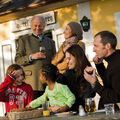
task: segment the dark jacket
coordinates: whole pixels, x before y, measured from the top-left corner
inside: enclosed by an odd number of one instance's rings
[[[96,65],[98,72],[103,82],[103,87],[98,81],[96,84],[94,89],[101,97],[99,103],[99,109],[104,108],[104,104],[110,103],[114,103],[120,102],[120,50],[116,50],[114,53],[106,58],[105,57],[105,61],[107,61],[108,65],[106,69],[103,63]],[[115,103],[115,108],[117,109],[117,107]]]
[[[90,84],[84,79],[83,75],[82,75],[77,78],[75,74],[74,70],[67,70],[64,74],[64,75],[66,79],[65,79],[62,81],[57,81],[63,84],[69,85],[68,86],[69,88],[74,95],[75,95],[76,99],[75,103],[74,104],[71,109],[71,110],[76,111],[78,111],[79,105],[83,105],[84,108],[85,106],[85,98],[92,97],[96,96],[95,95],[95,93],[92,88]]]

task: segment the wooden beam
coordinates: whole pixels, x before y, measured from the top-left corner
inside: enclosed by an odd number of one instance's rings
[[[38,7],[34,8],[30,8],[24,9],[20,11],[15,12],[0,16],[0,23],[8,22],[9,21],[18,19],[30,16],[34,16],[33,15],[42,13],[57,9],[73,5],[79,3],[88,1],[90,0],[66,0],[66,1],[54,3],[43,6]]]

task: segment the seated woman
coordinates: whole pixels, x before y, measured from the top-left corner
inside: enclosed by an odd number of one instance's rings
[[[75,96],[76,98],[76,100],[74,104],[71,109],[71,110],[75,111],[79,111],[78,110],[79,105],[83,105],[84,108],[85,106],[85,98],[90,97],[94,97],[95,95],[95,94],[90,84],[85,79],[83,75],[84,75],[84,70],[86,67],[87,66],[91,66],[90,63],[85,55],[84,51],[83,50],[80,46],[76,44],[77,45],[72,45],[71,47],[66,50],[65,55],[65,59],[68,66],[68,70],[64,73],[65,78],[66,76],[67,81],[63,80],[65,81],[60,80],[56,82],[58,82],[68,85],[69,88]]]
[[[85,45],[82,41],[83,37],[83,33],[82,28],[80,24],[76,22],[71,22],[69,23],[68,23],[65,29],[64,34],[65,41],[63,43],[54,57],[52,61],[52,65],[53,64],[58,67],[60,73],[64,73],[66,71],[67,67],[67,65],[64,59],[65,58],[65,54],[64,54],[67,48],[68,49],[72,44],[76,44],[75,43],[80,45],[85,52]]]
[[[49,99],[50,104],[50,108],[48,108],[52,111],[57,113],[58,112],[63,112],[68,110],[73,105],[75,101],[75,97],[73,93],[71,92],[67,86],[56,82],[57,79],[61,79],[63,78],[62,75],[59,74],[58,71],[57,67],[51,64],[46,66],[45,66],[40,69],[40,79],[42,83],[46,83],[48,85],[45,90],[45,93],[41,96],[30,103],[27,107],[28,108],[34,108],[38,107],[42,104],[48,99]]]

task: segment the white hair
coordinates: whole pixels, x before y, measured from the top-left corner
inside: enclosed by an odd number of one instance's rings
[[[46,24],[44,17],[40,15],[36,15],[32,17],[31,22],[31,26],[32,24],[34,19],[37,18],[41,19],[43,25],[47,25]]]

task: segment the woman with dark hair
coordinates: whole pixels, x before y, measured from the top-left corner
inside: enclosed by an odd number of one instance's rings
[[[72,45],[71,47],[66,50],[65,55],[65,59],[68,66],[68,70],[64,73],[65,78],[66,76],[67,81],[57,81],[64,84],[67,84],[70,89],[75,96],[76,98],[76,100],[73,106],[72,106],[71,110],[78,111],[78,109],[79,105],[83,105],[84,108],[85,106],[85,98],[92,97],[96,96],[95,95],[94,91],[93,91],[91,86],[85,79],[83,75],[84,74],[84,70],[87,66],[91,66],[90,63],[85,55],[84,51],[83,50],[80,46],[76,44],[77,45]]]

